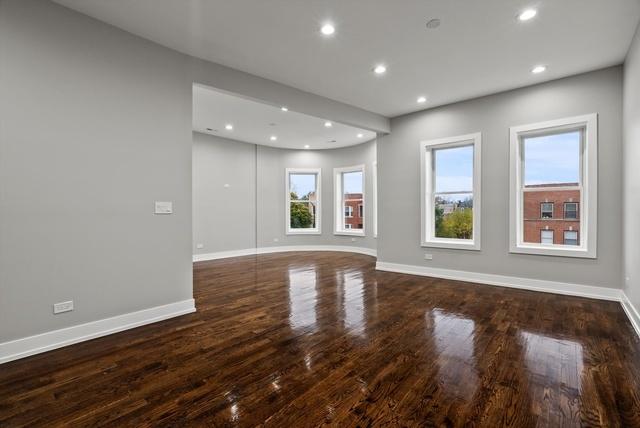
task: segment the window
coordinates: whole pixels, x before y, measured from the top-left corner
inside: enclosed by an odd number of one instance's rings
[[[553,203],[552,203],[544,202],[546,203],[541,203],[541,218],[544,219],[549,219],[553,218]]]
[[[345,217],[349,218],[353,217],[353,206],[345,206]]]
[[[578,237],[578,232],[576,231],[564,231],[564,244],[567,245],[579,246]]]
[[[286,171],[286,234],[321,234],[320,203],[320,197],[321,169],[288,169]]]
[[[554,242],[554,231],[552,230],[541,230],[540,241],[543,244],[553,244]]]
[[[511,159],[510,222],[510,251],[516,253],[536,254],[592,258],[596,258],[597,216],[597,114],[583,116],[510,128]],[[573,225],[560,243],[554,243],[538,231],[546,226],[562,232],[565,220],[571,220]],[[564,212],[554,216],[554,205],[563,207]],[[578,231],[582,236],[578,241]],[[578,204],[583,208],[578,210]]]
[[[335,183],[335,234],[356,235],[364,235],[364,216],[354,216],[354,213],[360,213],[364,214],[364,208],[359,212],[359,206],[365,207],[365,196],[364,192],[365,182],[365,174],[364,165],[351,167],[334,169]]]
[[[481,176],[480,156],[481,152],[481,133],[462,136],[422,142],[420,146],[421,150],[422,205],[422,232],[421,245],[428,247],[457,248],[480,250]]]
[[[364,217],[363,206],[364,205],[360,204],[358,206],[358,214],[360,218]]]
[[[564,218],[567,219],[578,219],[578,204],[574,202],[568,202],[564,204]]]

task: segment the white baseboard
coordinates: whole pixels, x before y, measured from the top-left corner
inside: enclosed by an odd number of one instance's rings
[[[625,312],[636,332],[640,337],[640,313],[637,308],[635,308],[629,299],[623,291],[622,294],[621,304]]]
[[[381,262],[377,262],[376,266],[377,270],[440,278],[492,285],[536,291],[616,301],[621,301],[622,290],[618,289],[542,280],[464,271],[409,265]]]
[[[186,300],[129,313],[48,332],[7,342],[0,343],[0,364],[55,349],[148,324],[182,315],[196,311],[194,298]]]
[[[362,247],[350,246],[320,245],[304,245],[300,246],[281,246],[263,247],[246,249],[193,255],[194,262],[250,255],[286,252],[321,251],[349,252],[368,255],[376,257],[377,253],[375,249],[371,249]]]

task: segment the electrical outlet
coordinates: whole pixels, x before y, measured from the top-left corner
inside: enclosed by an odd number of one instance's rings
[[[273,242],[277,242],[280,240],[278,238],[274,238],[273,241]]]
[[[352,236],[351,241],[352,242],[356,242],[356,238],[353,238]]]
[[[425,260],[433,260],[433,255],[431,254],[425,254],[424,257]]]
[[[54,314],[57,314],[72,311],[74,310],[74,305],[73,301],[65,301],[67,302],[62,302],[54,304],[53,307]]]
[[[198,243],[197,245],[196,243],[196,248],[198,249],[202,249],[204,248],[204,244],[200,243]]]

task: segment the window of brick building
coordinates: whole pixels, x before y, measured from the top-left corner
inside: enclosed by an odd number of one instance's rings
[[[422,246],[476,250],[480,250],[481,178],[481,133],[421,142],[421,171],[422,189],[421,193],[422,221]]]
[[[552,203],[544,202],[546,203],[541,203],[541,218],[544,219],[549,219],[553,218],[553,210],[554,204]]]
[[[358,235],[364,235],[364,215],[354,216],[354,213],[360,213],[364,214],[364,210],[358,212],[360,206],[365,206],[365,169],[364,165],[354,166],[355,167],[338,168],[334,168],[335,201],[335,234]]]
[[[597,212],[597,114],[583,116],[511,128],[510,241],[510,251],[520,253],[596,258]],[[553,242],[553,234],[565,238],[557,244]],[[563,212],[554,213],[554,207],[561,207]]]

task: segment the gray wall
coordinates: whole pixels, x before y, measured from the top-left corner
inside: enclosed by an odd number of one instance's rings
[[[636,308],[640,311],[640,27],[639,27],[624,66],[624,156],[624,186],[622,199],[624,207],[624,219],[623,223],[624,237],[624,262],[625,292]]]
[[[224,251],[254,248],[256,241],[256,146],[205,134],[193,132],[193,254],[203,254]],[[198,243],[204,245],[202,249],[196,248]]]
[[[376,249],[376,240],[373,235],[373,177],[372,170],[376,154],[375,141],[346,148],[325,150],[287,150],[249,144],[194,132],[193,171],[194,224],[193,245],[194,254],[203,254],[260,247],[314,245],[339,245]],[[321,198],[322,220],[321,235],[286,235],[285,230],[285,168],[322,168]],[[333,235],[333,168],[365,164],[365,237]],[[200,250],[196,248],[196,243],[202,243],[206,246]]]
[[[191,85],[183,57],[151,43],[44,1],[1,1],[0,7],[0,342],[186,299],[192,298],[191,238]],[[169,200],[174,202],[174,215],[154,216],[154,200]],[[75,311],[53,316],[52,303],[74,299]]]
[[[603,70],[394,118],[391,123],[392,133],[378,140],[379,194],[380,198],[379,215],[378,257],[380,261],[582,284],[620,288],[622,267],[622,174],[620,166],[622,162],[622,67],[614,67]],[[543,256],[509,254],[509,127],[594,112],[599,114],[599,179],[598,258],[593,260]],[[478,252],[420,247],[419,166],[418,146],[420,141],[469,133],[482,131],[482,199],[482,251]],[[424,253],[434,254],[433,261],[424,261]]]

